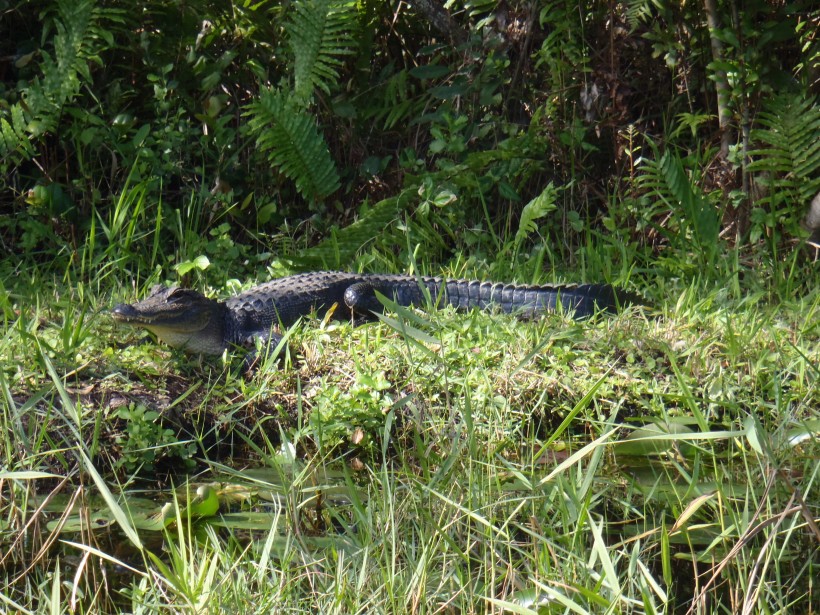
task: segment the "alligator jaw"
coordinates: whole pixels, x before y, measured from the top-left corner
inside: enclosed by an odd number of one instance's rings
[[[207,298],[196,291],[174,287],[168,288],[158,286],[153,288],[149,296],[142,301],[132,304],[117,304],[110,313],[116,322],[144,328],[155,334],[158,338],[173,347],[181,348],[194,353],[219,354],[227,347],[223,336],[225,307],[223,303]]]

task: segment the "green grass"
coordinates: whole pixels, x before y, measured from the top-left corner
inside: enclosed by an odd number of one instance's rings
[[[820,295],[816,286],[806,296],[781,299],[750,271],[742,286],[685,283],[668,274],[640,289],[655,307],[578,322],[557,314],[524,323],[499,314],[397,310],[378,323],[358,327],[319,318],[294,326],[284,363],[268,359],[250,379],[242,376],[241,359],[199,360],[154,344],[119,346],[142,335],[115,327],[100,309],[135,292],[111,285],[112,270],[103,267],[104,283],[93,279],[81,287],[36,276],[24,286],[4,277],[6,327],[0,342],[0,612],[386,612],[646,613],[807,612],[817,609],[820,399]]]

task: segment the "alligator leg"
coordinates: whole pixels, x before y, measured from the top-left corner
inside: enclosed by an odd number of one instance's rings
[[[383,313],[384,307],[376,295],[376,291],[390,298],[390,292],[389,285],[383,285],[375,284],[369,281],[363,281],[351,285],[344,291],[344,301],[352,316],[355,322],[362,319],[367,320],[372,320],[372,313]]]
[[[249,375],[255,371],[259,366],[259,361],[273,352],[285,337],[271,330],[248,338],[244,340],[240,347],[248,350],[243,359],[243,369],[244,373]],[[276,361],[280,363],[284,360],[284,352],[288,349],[285,343],[276,357]],[[259,340],[259,347],[255,340]],[[261,351],[261,353],[257,351],[258,347]]]

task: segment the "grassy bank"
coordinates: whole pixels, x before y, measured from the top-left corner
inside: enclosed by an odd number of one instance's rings
[[[443,612],[809,612],[817,607],[818,475],[820,294],[789,293],[749,269],[730,284],[683,283],[672,276],[631,280],[650,305],[578,322],[559,314],[527,322],[496,314],[401,309],[379,322],[356,328],[318,316],[293,327],[285,357],[269,357],[252,377],[243,376],[240,357],[199,360],[141,340],[141,333],[115,327],[102,309],[145,292],[113,273],[76,287],[35,271],[24,285],[7,269],[2,346],[2,468],[0,494],[2,609],[26,612],[184,611]]]

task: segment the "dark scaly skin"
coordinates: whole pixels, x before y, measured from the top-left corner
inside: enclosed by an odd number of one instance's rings
[[[573,313],[576,318],[588,317],[598,310],[613,311],[621,305],[633,302],[637,298],[605,284],[532,286],[462,280],[445,280],[437,277],[326,272],[312,272],[276,279],[221,302],[207,298],[195,291],[184,289],[155,287],[148,298],[135,304],[118,304],[111,313],[116,321],[149,329],[169,345],[200,353],[219,354],[232,346],[252,346],[257,338],[275,345],[282,337],[270,331],[275,326],[289,327],[301,317],[314,312],[322,313],[337,305],[336,317],[343,318],[368,318],[384,309],[375,291],[403,306],[425,305],[427,300],[420,284],[426,289],[433,306],[450,305],[458,309],[492,308],[524,317],[561,309]]]

